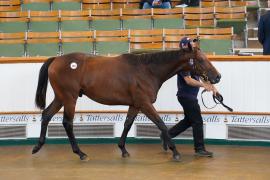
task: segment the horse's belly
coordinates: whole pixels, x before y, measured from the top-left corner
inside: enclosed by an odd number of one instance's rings
[[[109,105],[132,105],[132,100],[128,93],[121,91],[114,91],[109,88],[97,90],[98,89],[94,88],[93,89],[84,93],[86,96],[95,101],[102,104]]]

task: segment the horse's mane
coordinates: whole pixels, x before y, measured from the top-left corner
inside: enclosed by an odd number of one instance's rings
[[[121,56],[123,57],[131,64],[137,65],[138,64],[164,64],[168,63],[172,60],[178,59],[180,55],[181,56],[182,56],[186,53],[185,52],[184,50],[169,50],[167,51],[154,51],[156,52],[146,51],[136,52],[124,54]]]

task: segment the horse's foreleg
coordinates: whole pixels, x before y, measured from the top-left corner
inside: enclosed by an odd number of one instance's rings
[[[168,133],[168,130],[165,124],[160,117],[155,109],[152,104],[148,103],[150,104],[146,103],[148,104],[144,104],[141,109],[144,114],[155,124],[157,125],[157,126],[161,131],[164,137],[164,138],[168,145],[171,150],[172,150],[173,154],[173,159],[177,161],[181,160],[180,159],[180,155],[175,146],[171,138]]]
[[[69,139],[72,149],[75,154],[79,155],[80,159],[86,161],[88,160],[88,156],[80,150],[80,149],[75,138],[73,131],[73,121],[75,110],[75,102],[74,105],[65,105],[64,108],[64,112],[63,125],[66,131],[66,133]]]
[[[42,112],[41,127],[41,131],[39,139],[38,144],[33,148],[32,153],[33,154],[38,152],[44,144],[46,139],[46,134],[48,125],[53,116],[60,110],[62,106],[61,102],[56,99],[54,99],[52,103]]]
[[[121,137],[119,141],[118,146],[121,149],[122,153],[122,157],[126,157],[130,156],[128,152],[125,147],[126,138],[129,131],[139,111],[139,110],[132,106],[130,106],[128,111],[126,119],[124,125],[124,129],[122,133]]]

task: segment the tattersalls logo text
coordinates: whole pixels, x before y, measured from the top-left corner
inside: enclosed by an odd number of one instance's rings
[[[28,115],[0,115],[0,123],[27,123],[30,118],[30,116]]]
[[[269,124],[270,126],[270,117],[268,116],[244,116],[232,115],[231,118],[231,123],[235,123],[248,124]]]

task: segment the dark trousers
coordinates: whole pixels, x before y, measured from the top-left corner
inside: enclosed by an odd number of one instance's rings
[[[203,121],[202,119],[200,107],[198,103],[198,100],[189,99],[189,98],[178,97],[178,102],[182,105],[184,112],[184,119],[182,120],[170,129],[169,130],[169,135],[173,138],[175,137],[186,130],[187,128],[192,127],[193,131],[194,145],[195,151],[198,150],[204,149],[204,145],[203,126]]]

